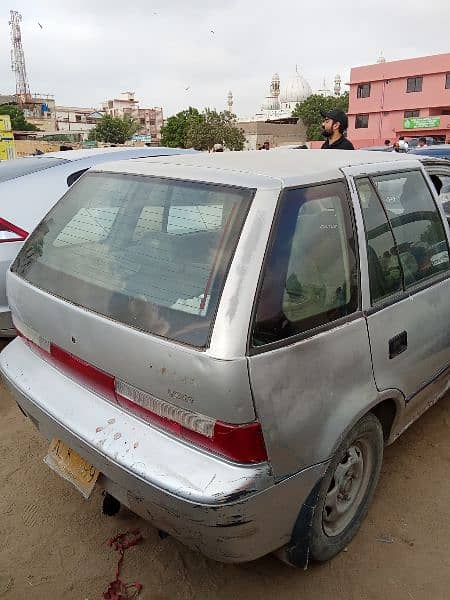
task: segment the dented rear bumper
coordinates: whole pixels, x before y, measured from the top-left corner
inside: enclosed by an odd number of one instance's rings
[[[216,560],[227,562],[242,562],[255,559],[279,548],[289,541],[301,507],[326,469],[326,464],[315,465],[278,482],[274,482],[269,463],[247,466],[232,464],[186,444],[144,423],[76,383],[39,357],[20,339],[16,339],[0,355],[0,369],[7,385],[23,410],[47,439],[58,437],[101,471],[98,484],[136,513],[189,546]]]

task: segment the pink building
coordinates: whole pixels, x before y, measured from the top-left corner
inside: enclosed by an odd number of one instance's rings
[[[390,62],[382,62],[372,65],[352,68],[350,78],[349,117],[348,137],[356,147],[383,145],[385,140],[395,141],[401,136],[405,137],[432,136],[441,140],[450,141],[450,53]]]

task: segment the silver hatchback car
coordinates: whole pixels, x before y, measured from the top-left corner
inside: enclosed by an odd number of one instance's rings
[[[310,150],[300,152],[256,152],[185,156],[113,163],[98,167],[81,177],[29,237],[8,273],[8,295],[15,326],[21,335],[0,354],[0,369],[20,406],[50,443],[45,462],[88,497],[95,484],[159,528],[212,558],[229,562],[248,561],[274,551],[290,564],[305,566],[309,560],[326,561],[349,543],[366,514],[380,474],[384,445],[392,442],[449,388],[450,354],[450,290],[449,229],[431,177],[450,175],[448,163],[431,162],[428,166],[406,155]]]

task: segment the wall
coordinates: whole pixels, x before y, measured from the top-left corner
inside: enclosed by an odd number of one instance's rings
[[[246,150],[254,150],[268,140],[271,148],[285,145],[306,143],[306,128],[300,120],[297,124],[268,123],[263,122],[252,121],[248,122],[240,122],[236,125],[243,130],[246,138]]]
[[[70,145],[73,149],[77,149],[81,147],[81,145],[76,143],[54,142],[50,142],[38,140],[16,140],[15,142],[16,152],[18,157],[26,156],[34,153],[38,149],[45,153],[46,152],[54,152],[59,151],[61,145]]]
[[[450,136],[450,116],[442,114],[442,109],[450,108],[450,89],[445,88],[446,73],[450,72],[450,53],[360,67],[351,69],[349,107],[349,135],[356,147],[383,144],[385,139],[394,140],[400,136],[437,135]],[[419,117],[436,116],[442,115],[440,129],[403,130],[404,110],[420,110]],[[422,92],[407,92],[407,77],[423,76]],[[371,82],[370,98],[357,98],[358,84]],[[355,118],[357,114],[369,114],[369,126],[365,128],[355,129]]]

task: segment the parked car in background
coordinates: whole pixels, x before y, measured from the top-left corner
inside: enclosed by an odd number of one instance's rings
[[[6,298],[5,277],[8,267],[19,251],[28,235],[48,211],[65,192],[86,170],[95,165],[122,159],[129,159],[194,152],[192,150],[152,147],[110,147],[92,149],[56,152],[0,162],[0,337],[15,335]]]
[[[95,167],[71,187],[30,236],[8,272],[8,298],[19,335],[0,355],[0,372],[24,412],[51,443],[44,461],[88,497],[96,485],[162,530],[215,559],[228,562],[250,561],[275,550],[288,563],[304,567],[310,560],[325,561],[350,544],[367,512],[380,475],[384,445],[392,442],[450,388],[450,287],[449,230],[428,173],[450,175],[450,165],[435,160],[425,164],[407,154],[306,150],[302,152],[234,152],[120,162]]]
[[[409,150],[409,153],[413,154],[417,154],[419,156],[428,156],[436,158],[442,158],[450,160],[450,144],[438,144],[440,145],[428,146],[424,148],[414,148]]]
[[[431,146],[443,144],[444,142],[441,138],[437,138],[430,136],[426,136],[425,139],[428,146]],[[416,136],[418,137],[408,138],[406,140],[408,144],[409,148],[409,149],[413,149],[417,147],[419,142],[423,137],[424,136]]]
[[[392,146],[389,146],[384,145],[380,146],[372,146],[368,147],[360,148],[360,150],[373,151],[388,152],[392,151]]]

